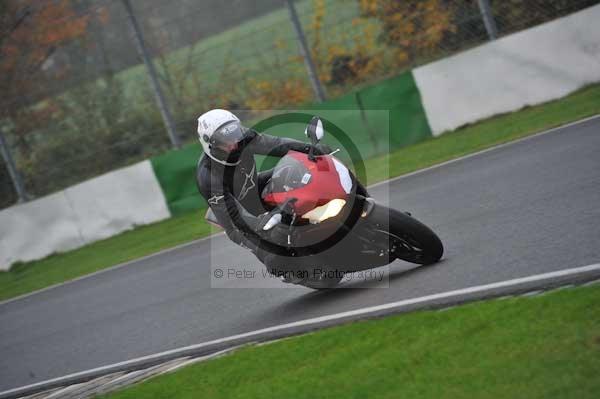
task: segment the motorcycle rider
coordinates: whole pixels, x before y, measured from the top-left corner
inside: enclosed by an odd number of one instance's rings
[[[290,150],[308,153],[313,146],[296,140],[266,135],[244,127],[239,118],[229,111],[221,109],[214,109],[199,116],[197,130],[204,152],[197,166],[196,179],[199,192],[205,198],[219,223],[224,229],[229,239],[237,244],[250,249],[269,270],[282,268],[282,258],[275,253],[267,241],[262,238],[263,231],[260,227],[266,223],[267,214],[260,195],[272,173],[272,169],[258,173],[254,158],[255,154],[283,157]],[[316,155],[332,152],[326,145],[319,144],[312,149]]]

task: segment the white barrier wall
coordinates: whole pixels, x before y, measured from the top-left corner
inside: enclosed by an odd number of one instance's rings
[[[84,182],[66,189],[66,195],[72,202],[73,210],[77,217],[81,234],[86,243],[109,237],[119,232],[129,229],[137,225],[147,224],[170,217],[166,202],[149,160],[134,165]]]
[[[61,252],[79,247],[91,242],[114,235],[138,225],[147,224],[171,217],[166,202],[149,160],[115,171],[87,181],[57,193],[23,204],[11,207],[0,211],[0,270],[8,270],[11,264],[17,261],[28,261],[42,258],[55,252]]]
[[[427,117],[434,135],[501,113],[517,110],[527,105],[533,105],[562,97],[589,83],[600,81],[600,4],[570,15],[506,37],[445,59],[414,69],[413,72]]]
[[[11,264],[17,261],[27,261],[42,258],[54,252],[66,251],[81,246],[84,242],[78,231],[78,222],[68,200],[63,191],[45,197],[38,200],[15,206],[0,211],[0,270],[8,270]]]

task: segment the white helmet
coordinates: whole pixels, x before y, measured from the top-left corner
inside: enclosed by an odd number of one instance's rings
[[[245,141],[247,129],[242,126],[239,118],[229,111],[221,109],[214,109],[201,115],[198,119],[198,127],[197,132],[204,151],[209,157],[218,162],[225,165],[231,166],[239,164],[242,147]]]

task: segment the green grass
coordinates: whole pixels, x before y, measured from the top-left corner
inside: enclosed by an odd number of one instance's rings
[[[492,146],[526,136],[545,129],[592,115],[600,113],[600,85],[594,85],[579,91],[563,99],[490,119],[394,152],[388,155],[366,161],[369,179],[369,184],[413,171]],[[204,220],[202,211],[189,214],[133,230],[64,254],[53,255],[44,259],[14,266],[10,271],[0,273],[0,299],[6,299],[59,283],[167,248],[188,242],[210,234],[212,230]]]
[[[596,285],[555,292],[536,297],[516,298],[475,303],[443,311],[423,311],[332,328],[263,346],[251,346],[224,357],[190,366],[169,375],[162,376],[103,397],[113,399],[144,398],[288,398],[437,398],[597,398],[600,386],[600,287]]]

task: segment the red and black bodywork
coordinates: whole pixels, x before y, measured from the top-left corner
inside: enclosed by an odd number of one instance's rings
[[[265,203],[272,206],[278,206],[291,199],[295,199],[292,206],[297,214],[302,215],[335,199],[347,200],[350,192],[345,190],[342,184],[341,179],[334,162],[334,157],[329,155],[315,157],[314,161],[309,160],[307,154],[291,151],[277,164],[269,183],[263,192],[262,198]]]
[[[289,262],[310,269],[321,268],[333,268],[345,272],[364,270],[385,265],[397,259],[420,264],[436,263],[443,255],[443,246],[436,234],[409,214],[379,204],[369,196],[366,190],[345,165],[331,154],[317,156],[291,151],[279,160],[261,194],[262,201],[271,211],[266,224],[260,227],[261,237],[276,254],[286,258]],[[301,284],[314,288],[330,287],[340,280],[332,281],[305,281]]]

